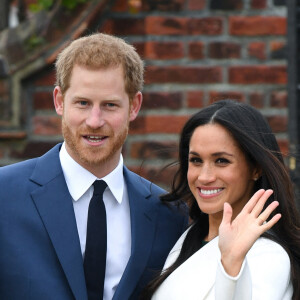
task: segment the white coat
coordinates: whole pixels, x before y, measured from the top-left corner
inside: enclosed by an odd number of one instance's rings
[[[277,243],[265,238],[259,238],[252,247],[247,254],[239,274],[235,278],[227,275],[220,261],[221,254],[218,245],[218,237],[216,237],[193,255],[174,271],[162,284],[153,296],[151,300],[213,300],[288,300],[292,299],[293,289],[290,277],[290,262],[287,252]],[[187,230],[177,242],[171,251],[165,263],[164,270],[168,267],[176,260],[187,232]]]

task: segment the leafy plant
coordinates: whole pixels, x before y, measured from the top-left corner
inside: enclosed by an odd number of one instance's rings
[[[30,4],[29,9],[34,12],[38,12],[42,10],[49,10],[52,8],[56,1],[54,0],[37,0],[36,3],[34,3]],[[71,10],[77,7],[77,5],[87,2],[89,0],[62,0],[58,2],[60,2],[61,6],[69,10]]]

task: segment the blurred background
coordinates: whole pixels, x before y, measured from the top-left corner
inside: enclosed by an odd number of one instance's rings
[[[123,38],[134,45],[146,65],[143,108],[138,118],[131,125],[130,134],[123,151],[126,164],[130,169],[167,188],[176,166],[163,168],[177,159],[178,134],[187,118],[203,107],[217,100],[229,98],[248,103],[259,109],[267,119],[276,135],[297,189],[299,185],[299,164],[297,156],[299,141],[299,110],[297,101],[299,90],[299,62],[300,2],[295,0],[89,0],[24,0],[15,1],[1,0],[0,7],[0,165],[5,165],[41,155],[61,140],[60,119],[54,111],[52,92],[55,80],[54,63],[59,51],[72,40],[81,36],[95,32],[109,33]]]

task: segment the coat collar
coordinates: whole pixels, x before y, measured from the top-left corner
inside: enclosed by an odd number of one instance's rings
[[[130,171],[124,166],[124,174],[128,192],[130,206],[131,220],[132,246],[131,255],[123,275],[113,298],[114,300],[121,299],[129,299],[145,269],[152,247],[156,225],[157,209],[151,200],[152,195],[151,190],[151,183],[145,180],[136,174]]]
[[[64,178],[59,159],[59,155],[60,145],[57,145],[43,156],[38,159],[34,170],[30,179],[40,186],[31,193],[32,198],[38,212],[48,233],[60,263],[68,281],[76,300],[87,299],[81,251],[72,201]]]
[[[188,299],[214,299],[213,295],[214,293],[213,288],[215,283],[217,267],[220,260],[220,252],[218,246],[218,236],[211,241],[196,252],[174,271],[163,283],[154,295],[152,300],[161,299],[171,299],[175,300]],[[184,283],[185,284],[179,284],[177,283]]]

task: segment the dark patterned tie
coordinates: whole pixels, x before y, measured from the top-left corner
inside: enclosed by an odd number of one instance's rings
[[[103,300],[103,294],[106,262],[107,239],[106,216],[105,206],[103,200],[103,193],[107,185],[103,180],[97,180],[93,183],[94,189],[94,193],[89,205],[88,215],[87,230],[86,244],[84,260],[84,268],[88,297],[89,300]]]

